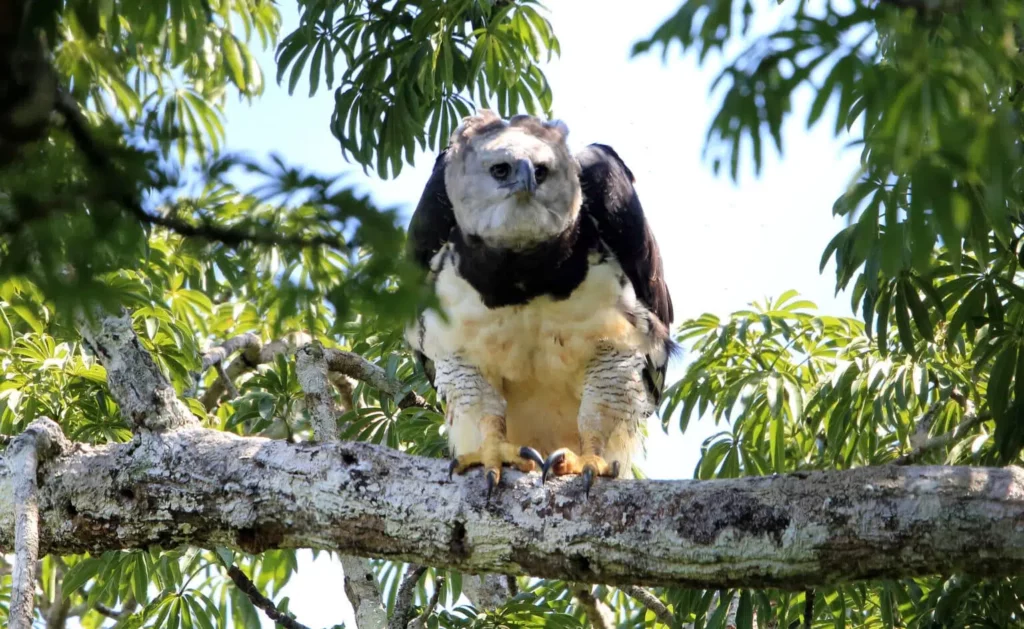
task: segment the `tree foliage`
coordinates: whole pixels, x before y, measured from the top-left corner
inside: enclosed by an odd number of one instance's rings
[[[15,435],[37,416],[51,417],[77,442],[127,441],[132,433],[107,390],[104,368],[82,348],[74,317],[95,307],[129,308],[142,342],[204,425],[241,434],[303,440],[312,435],[293,361],[283,353],[240,378],[223,399],[205,400],[222,375],[202,364],[205,349],[247,332],[268,341],[299,333],[364,356],[426,401],[423,406],[402,406],[402,397],[358,382],[342,394],[341,438],[371,441],[425,456],[444,456],[443,420],[432,391],[405,352],[400,332],[404,317],[431,298],[401,255],[402,229],[394,212],[380,209],[341,183],[293,168],[279,158],[257,160],[224,153],[223,107],[228,97],[259,98],[266,72],[293,91],[334,89],[335,111],[328,125],[344,156],[383,177],[395,176],[422,150],[438,150],[461,117],[480,104],[508,113],[550,113],[553,100],[541,64],[560,51],[544,9],[532,0],[402,1],[300,0],[300,25],[282,38],[278,6],[267,0],[170,0],[166,2],[0,1],[0,435]],[[723,317],[708,314],[681,324],[677,337],[690,350],[686,372],[668,391],[660,413],[665,427],[709,415],[724,428],[705,443],[694,476],[704,479],[920,461],[953,465],[1018,463],[1024,442],[1024,290],[1021,286],[1021,95],[1024,78],[1020,28],[1024,7],[1010,1],[902,0],[849,4],[788,1],[773,9],[729,0],[685,0],[678,11],[635,47],[635,55],[678,44],[705,59],[748,37],[754,18],[770,10],[786,15],[778,28],[747,42],[714,83],[722,99],[705,144],[712,168],[738,177],[742,156],[760,172],[767,136],[779,152],[792,99],[810,94],[809,127],[834,114],[833,130],[862,147],[861,170],[832,208],[850,222],[824,249],[822,261],[836,260],[836,289],[849,288],[856,317],[825,316],[793,291]],[[74,616],[83,627],[252,627],[261,613],[227,575],[234,564],[286,613],[280,591],[299,567],[293,551],[271,551],[258,555],[182,547],[43,559],[38,613],[54,626]],[[1021,624],[1023,587],[1018,578],[981,580],[944,575],[907,580],[818,586],[803,592],[662,589],[654,593],[678,625],[758,627],[1007,627]],[[414,610],[432,627],[583,626],[588,620],[572,583],[519,579],[517,594],[489,613],[461,603],[463,575],[429,568],[415,581]],[[597,585],[592,594],[611,607],[618,627],[654,626],[657,612],[624,591]],[[408,566],[382,560],[374,563],[386,608],[393,614]],[[259,68],[251,49],[276,46],[276,69]],[[10,575],[0,572],[0,621],[4,622]]]

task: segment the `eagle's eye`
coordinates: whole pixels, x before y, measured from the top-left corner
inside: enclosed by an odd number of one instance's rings
[[[511,166],[506,163],[498,163],[490,167],[490,173],[495,179],[502,180],[506,179],[511,174]]]
[[[538,185],[542,183],[546,178],[548,174],[549,170],[546,166],[540,165],[535,168],[535,178]]]

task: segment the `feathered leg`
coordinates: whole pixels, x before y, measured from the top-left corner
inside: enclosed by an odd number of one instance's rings
[[[506,438],[505,416],[506,406],[505,400],[487,381],[476,368],[462,361],[456,356],[435,362],[436,375],[435,382],[438,392],[443,395],[447,405],[446,417],[449,433],[449,445],[454,457],[449,468],[451,473],[462,473],[471,467],[483,466],[489,495],[500,480],[502,465],[509,464],[525,472],[534,470],[534,461],[543,461],[537,452],[529,448],[510,444]]]
[[[640,424],[650,412],[651,406],[642,376],[645,359],[639,352],[617,349],[608,344],[602,344],[587,369],[578,419],[581,447],[579,455],[568,448],[558,449],[550,455],[542,467],[544,480],[549,475],[582,474],[585,488],[588,493],[595,476],[626,477],[630,474],[632,454],[636,449]]]

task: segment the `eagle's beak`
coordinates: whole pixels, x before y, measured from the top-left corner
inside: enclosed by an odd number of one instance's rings
[[[528,160],[522,159],[516,161],[514,175],[508,185],[511,192],[514,193],[519,201],[526,201],[533,195],[537,188],[537,183],[534,171],[533,164]]]

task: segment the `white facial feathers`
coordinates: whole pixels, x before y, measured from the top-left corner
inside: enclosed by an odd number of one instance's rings
[[[566,144],[568,129],[563,121],[546,122],[532,116],[518,115],[504,121],[490,110],[481,110],[477,115],[466,118],[452,136],[445,176],[446,187],[460,230],[467,235],[480,237],[489,246],[519,249],[552,239],[573,226],[580,209],[579,166]]]

